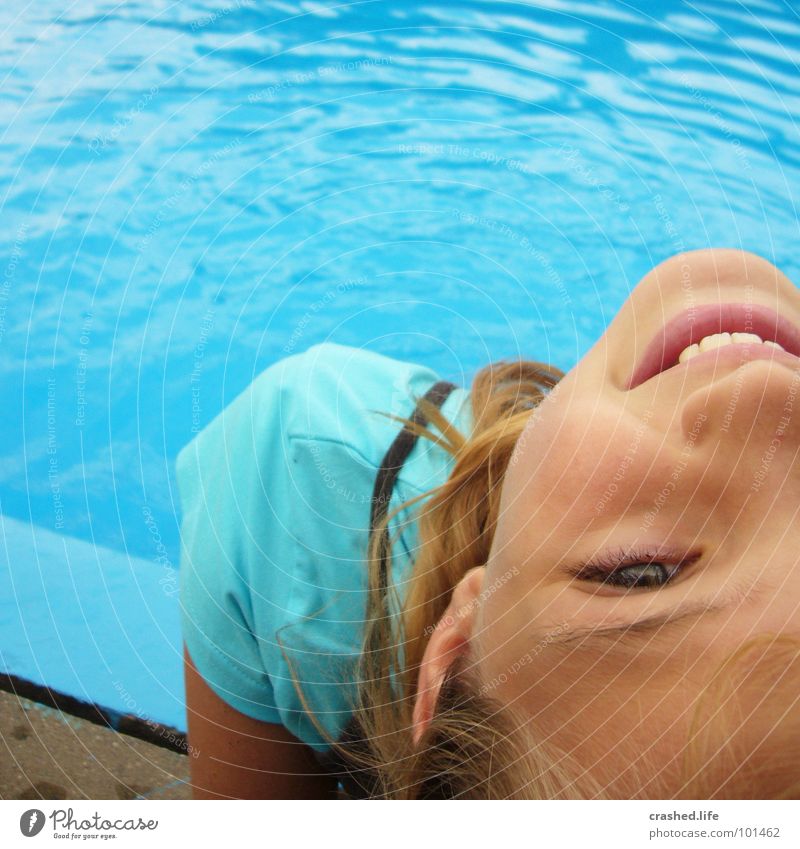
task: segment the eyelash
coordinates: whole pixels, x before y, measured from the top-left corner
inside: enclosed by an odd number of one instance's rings
[[[596,582],[608,586],[626,589],[642,589],[649,590],[658,589],[670,583],[683,569],[698,557],[684,558],[677,562],[667,563],[662,553],[620,549],[608,553],[583,566],[573,574],[577,579]],[[620,576],[628,567],[639,566],[651,569],[650,577],[654,577],[651,570],[658,567],[656,582],[651,583],[641,580],[643,572],[632,580],[621,580]]]

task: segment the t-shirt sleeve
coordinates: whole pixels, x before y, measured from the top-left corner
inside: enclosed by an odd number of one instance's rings
[[[254,622],[254,603],[273,610],[275,621],[281,621],[285,600],[280,591],[282,574],[290,573],[296,556],[294,536],[290,533],[288,508],[292,500],[292,477],[285,423],[294,389],[302,382],[304,355],[292,355],[270,366],[179,453],[175,467],[182,509],[180,579],[181,618],[184,641],[197,670],[217,695],[240,712],[265,722],[282,722]],[[259,572],[259,598],[253,599],[254,575]],[[265,588],[263,575],[271,576]]]

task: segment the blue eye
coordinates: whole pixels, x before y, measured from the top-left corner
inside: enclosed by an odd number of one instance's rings
[[[623,566],[601,577],[601,583],[626,588],[656,588],[667,584],[678,570],[678,566],[655,562],[648,562]]]
[[[675,557],[675,562],[663,562],[663,554],[641,551],[620,550],[616,552],[611,552],[589,563],[583,565],[572,573],[577,579],[625,589],[640,589],[651,590],[665,586],[689,563],[698,559],[698,555],[688,558]]]

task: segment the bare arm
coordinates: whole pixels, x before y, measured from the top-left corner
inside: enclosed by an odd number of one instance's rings
[[[208,685],[197,670],[184,645],[184,661],[188,723],[189,760],[194,799],[318,799],[335,797],[337,783],[317,762],[311,748],[296,738],[282,725],[263,722],[244,715],[223,701]]]

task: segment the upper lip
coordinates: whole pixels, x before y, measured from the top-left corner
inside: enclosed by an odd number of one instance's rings
[[[687,346],[699,342],[703,337],[724,332],[749,332],[757,335],[764,341],[775,341],[794,356],[800,356],[800,330],[791,322],[768,307],[751,303],[719,303],[704,305],[679,313],[667,322],[648,345],[628,381],[628,389],[632,389],[665,370],[677,364],[679,355]]]

